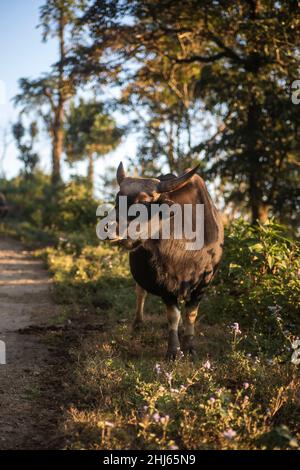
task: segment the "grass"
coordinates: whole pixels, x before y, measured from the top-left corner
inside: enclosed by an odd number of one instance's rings
[[[146,301],[146,323],[139,333],[133,335],[131,327],[134,310],[134,283],[129,273],[127,254],[103,245],[97,247],[85,246],[80,255],[68,254],[63,250],[51,248],[43,252],[56,282],[56,301],[74,306],[75,318],[83,312],[103,322],[104,330],[84,335],[71,353],[75,367],[70,376],[70,404],[65,410],[65,428],[69,437],[66,447],[76,449],[299,449],[300,393],[299,370],[291,361],[291,339],[299,326],[293,294],[289,302],[286,291],[269,291],[276,283],[276,272],[272,277],[272,286],[268,286],[269,274],[261,270],[260,278],[254,277],[257,284],[254,298],[249,297],[250,284],[245,290],[243,278],[239,273],[241,283],[239,292],[228,295],[228,289],[232,290],[236,279],[226,279],[227,268],[230,263],[230,248],[218,279],[203,300],[197,325],[197,348],[200,355],[194,364],[187,357],[170,364],[165,361],[167,338],[167,325],[162,302],[151,296]],[[285,312],[275,306],[280,299],[286,301]],[[295,281],[286,278],[285,286]],[[239,331],[232,325],[239,321]]]
[[[86,245],[79,251],[67,243],[38,250],[36,254],[43,257],[54,278],[55,284],[54,296],[56,301],[64,306],[64,313],[60,321],[70,321],[76,334],[76,340],[66,336],[64,331],[55,334],[56,345],[68,359],[63,371],[64,403],[61,425],[65,436],[65,448],[74,449],[300,449],[300,389],[299,366],[291,362],[293,350],[292,343],[300,329],[298,304],[300,287],[296,272],[299,268],[299,253],[296,244],[284,238],[280,228],[271,224],[265,228],[253,229],[242,224],[231,229],[226,241],[226,251],[221,271],[201,303],[196,332],[197,360],[192,364],[187,357],[171,363],[166,363],[167,327],[164,307],[159,299],[149,296],[146,302],[146,321],[140,332],[133,334],[131,327],[135,307],[134,284],[129,272],[127,254],[104,244],[98,246]],[[82,327],[88,323],[102,326],[86,331]]]

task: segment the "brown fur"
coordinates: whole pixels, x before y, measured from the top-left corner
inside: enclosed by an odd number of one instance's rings
[[[200,176],[195,175],[185,187],[171,193],[167,193],[166,197],[176,203],[182,204],[204,204],[204,247],[200,250],[186,250],[186,244],[187,240],[178,240],[174,239],[166,240],[159,240],[159,244],[154,240],[148,240],[142,245],[152,253],[152,263],[157,275],[158,282],[164,285],[169,292],[189,297],[194,290],[198,287],[200,282],[205,286],[209,283],[213,276],[216,267],[221,260],[224,237],[223,232],[223,228],[220,215],[214,206],[209,195],[204,182]]]

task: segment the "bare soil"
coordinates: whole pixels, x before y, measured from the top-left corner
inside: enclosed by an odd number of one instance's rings
[[[37,334],[36,330],[56,323],[59,311],[51,297],[51,280],[41,261],[34,258],[24,247],[21,243],[9,238],[0,238],[0,340],[4,341],[6,346],[6,365],[0,365],[0,449],[31,449],[52,448],[56,446],[54,442],[57,435],[57,419],[59,405],[53,392],[53,383],[48,385],[45,377],[55,374],[55,369],[58,363],[50,345],[45,340],[44,336]]]

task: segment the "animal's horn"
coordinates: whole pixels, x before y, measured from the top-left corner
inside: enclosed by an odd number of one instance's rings
[[[120,185],[124,179],[126,175],[123,165],[123,164],[121,161],[118,167],[117,172],[117,174],[116,175],[118,184]]]
[[[158,193],[169,192],[176,190],[185,185],[190,178],[195,174],[198,169],[200,165],[197,165],[196,167],[191,170],[188,171],[182,175],[178,177],[176,177],[162,181],[158,184],[157,191]]]

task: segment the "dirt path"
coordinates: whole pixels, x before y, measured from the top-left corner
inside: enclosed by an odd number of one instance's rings
[[[45,447],[45,435],[50,436],[55,427],[55,421],[53,417],[55,404],[51,402],[51,396],[47,396],[47,385],[41,385],[41,377],[47,368],[55,366],[47,343],[38,336],[25,329],[34,325],[48,325],[56,321],[58,308],[53,302],[50,295],[51,281],[41,261],[34,259],[19,242],[6,238],[0,238],[0,340],[4,341],[6,346],[6,365],[0,365],[0,449],[36,449]],[[45,396],[48,401],[45,407]]]

